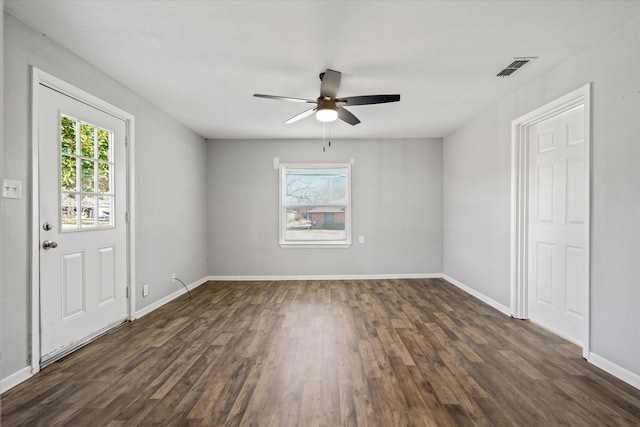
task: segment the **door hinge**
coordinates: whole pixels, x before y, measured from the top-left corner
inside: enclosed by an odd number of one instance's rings
[[[125,223],[127,223],[128,224],[130,220],[130,217],[129,212],[125,212]]]
[[[130,296],[130,289],[127,285],[126,290],[126,298],[129,298]]]
[[[125,147],[129,147],[129,137],[127,136],[125,136]]]

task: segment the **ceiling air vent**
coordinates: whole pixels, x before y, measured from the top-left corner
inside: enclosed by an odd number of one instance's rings
[[[513,62],[506,67],[497,74],[497,77],[506,77],[510,76],[515,72],[523,67],[530,62],[537,58],[535,57],[517,57],[519,58],[514,58]]]

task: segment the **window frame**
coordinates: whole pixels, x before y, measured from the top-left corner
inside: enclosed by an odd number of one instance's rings
[[[279,164],[279,179],[278,203],[279,209],[278,215],[279,233],[279,245],[283,248],[348,248],[352,246],[352,225],[351,220],[352,216],[351,183],[351,163],[293,163],[289,164]],[[310,170],[335,169],[344,169],[346,172],[346,194],[345,217],[345,239],[335,240],[286,240],[286,230],[287,210],[284,201],[284,188],[286,171],[295,169]]]
[[[61,233],[70,233],[109,230],[116,228],[115,218],[110,214],[115,211],[115,201],[116,197],[114,176],[116,167],[115,160],[115,147],[113,137],[113,131],[98,124],[88,122],[59,110],[58,121],[60,136],[60,142],[58,146],[58,161],[60,166],[58,170],[58,206],[60,210],[58,227]],[[72,195],[76,198],[75,203],[76,227],[64,227],[62,212],[64,195]],[[64,188],[62,181],[62,161],[63,157],[75,158],[75,189]],[[74,122],[75,146],[74,152],[62,150],[62,131],[64,117]],[[87,125],[93,128],[93,155],[90,156],[82,151],[81,133],[83,125]],[[93,206],[87,208],[93,210],[94,225],[85,224],[83,220],[83,197],[94,197]],[[87,162],[92,164],[93,170],[93,190],[83,188],[85,184],[83,180],[82,166]],[[108,191],[101,192],[99,185],[99,171],[102,164],[107,164],[109,169],[108,178]],[[100,159],[99,136],[100,129],[108,134],[108,159]],[[110,199],[108,225],[100,222],[100,200],[103,197]]]

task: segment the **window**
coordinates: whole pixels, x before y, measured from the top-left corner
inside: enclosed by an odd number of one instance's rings
[[[333,164],[329,165],[315,164],[307,165],[280,165],[280,245],[284,247],[294,246],[315,247],[347,247],[351,245],[350,180],[351,164]]]
[[[69,231],[92,230],[100,228],[113,228],[114,220],[110,214],[114,203],[114,192],[112,176],[114,166],[113,159],[113,133],[109,131],[66,115],[60,115],[60,218],[62,231]]]

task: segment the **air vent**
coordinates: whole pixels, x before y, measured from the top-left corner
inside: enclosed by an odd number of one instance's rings
[[[512,75],[516,71],[520,69],[530,62],[538,57],[517,57],[519,58],[514,58],[513,62],[506,67],[497,74],[497,77],[507,77]]]

